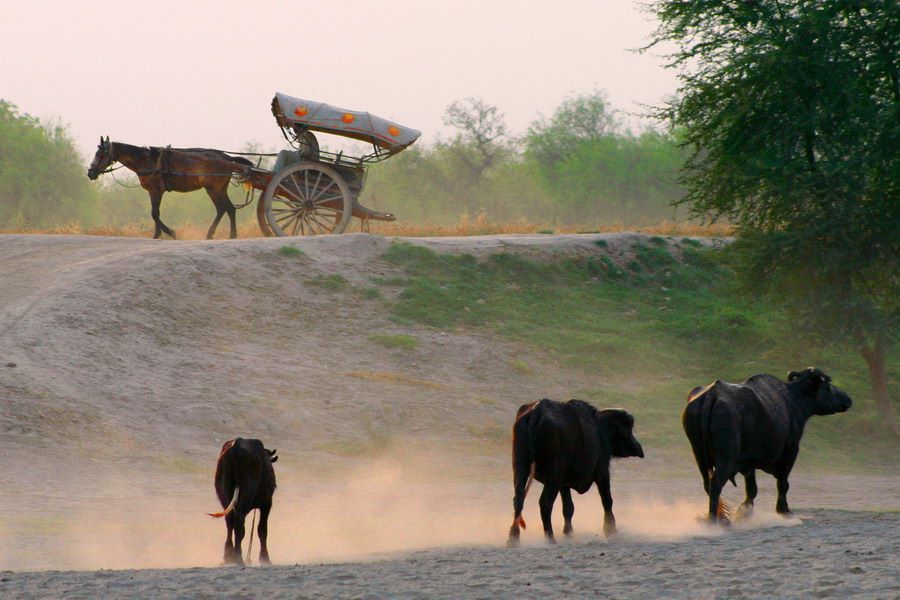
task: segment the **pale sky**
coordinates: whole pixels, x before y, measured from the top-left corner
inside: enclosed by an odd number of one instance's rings
[[[480,1],[343,0],[314,2],[261,0],[193,0],[95,1],[0,0],[0,96],[33,116],[64,122],[84,155],[92,156],[100,135],[136,145],[202,146],[236,151],[252,140],[269,149],[285,145],[269,109],[275,91],[355,110],[367,111],[423,131],[422,141],[430,142],[451,132],[441,121],[446,107],[453,101],[477,96],[501,109],[512,132],[520,135],[539,115],[550,116],[566,97],[605,89],[613,108],[640,113],[642,104],[657,104],[676,90],[675,73],[662,68],[662,58],[628,51],[646,44],[656,24],[630,0]]]

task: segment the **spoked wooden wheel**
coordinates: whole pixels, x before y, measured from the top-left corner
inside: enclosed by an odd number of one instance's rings
[[[327,165],[315,162],[301,162],[286,168],[273,177],[266,189],[261,200],[264,207],[267,225],[276,236],[315,235],[344,232],[351,218],[353,198],[346,182],[338,172]]]

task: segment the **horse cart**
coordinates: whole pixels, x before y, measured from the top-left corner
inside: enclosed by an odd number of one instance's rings
[[[150,196],[152,216],[156,225],[155,239],[163,233],[176,236],[159,218],[161,196],[168,191],[188,192],[202,188],[206,190],[218,212],[206,236],[211,239],[222,216],[228,215],[231,222],[231,238],[236,237],[235,208],[227,194],[228,183],[234,178],[249,187],[248,198],[242,207],[252,202],[257,191],[261,193],[257,206],[257,218],[260,229],[265,236],[287,236],[343,233],[353,217],[360,219],[360,229],[367,232],[370,220],[394,221],[394,214],[373,210],[361,205],[358,200],[365,183],[367,166],[399,153],[418,139],[420,132],[365,112],[353,111],[277,93],[270,104],[277,123],[293,149],[280,152],[272,170],[261,168],[237,153],[201,148],[137,147],[103,138],[87,174],[92,180],[115,169],[111,166],[117,162],[133,171]],[[321,149],[314,132],[333,134],[371,144],[372,151],[358,157]]]
[[[391,157],[415,142],[420,132],[364,112],[349,111],[322,103],[309,101],[277,93],[272,102],[272,112],[285,137],[296,150],[280,152],[274,171],[252,168],[246,180],[263,194],[257,204],[257,216],[260,229],[266,235],[305,235],[344,232],[352,217],[360,219],[361,230],[368,230],[368,220],[394,221],[394,214],[372,210],[361,205],[358,200],[365,183],[367,165]],[[321,150],[312,132],[323,132],[371,143],[373,152],[357,157]]]

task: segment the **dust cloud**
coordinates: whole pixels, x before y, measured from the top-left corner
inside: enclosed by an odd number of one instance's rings
[[[394,448],[370,459],[355,459],[348,465],[336,466],[328,476],[275,466],[279,482],[269,523],[269,551],[274,564],[316,563],[375,560],[394,554],[432,548],[462,546],[504,547],[512,513],[510,469],[478,463],[460,464],[447,453],[403,452]],[[69,496],[34,501],[21,519],[6,518],[0,533],[0,547],[6,568],[25,570],[64,569],[80,570],[207,567],[220,565],[226,532],[223,520],[210,518],[204,513],[219,509],[210,475],[167,480],[139,476],[82,482]],[[661,490],[628,483],[627,474],[619,473],[620,483],[628,489],[615,499],[619,533],[610,542],[676,541],[687,537],[728,535],[728,531],[703,521],[705,506],[699,495],[694,502],[654,500]],[[583,496],[575,495],[575,536],[562,537],[561,501],[555,505],[554,525],[559,543],[607,543],[602,531],[602,506],[594,489]],[[525,517],[530,527],[521,535],[524,546],[545,545],[537,505],[541,484],[534,485],[526,501]],[[799,519],[787,520],[759,509],[749,520],[735,522],[733,529],[799,524]],[[254,531],[250,564],[258,563],[259,542]],[[243,549],[247,555],[253,513],[247,519],[248,534]]]

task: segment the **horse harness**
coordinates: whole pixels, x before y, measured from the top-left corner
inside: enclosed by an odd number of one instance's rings
[[[173,174],[171,171],[171,145],[168,145],[164,148],[159,148],[159,153],[154,171],[149,174],[154,175],[158,175],[163,185],[164,191],[168,192],[172,191],[173,188],[171,180],[169,176]]]

